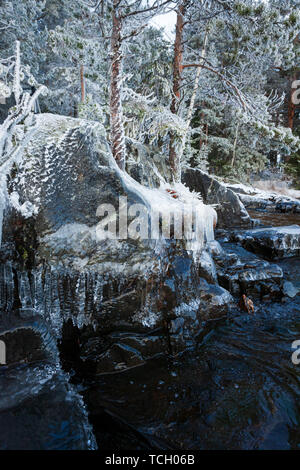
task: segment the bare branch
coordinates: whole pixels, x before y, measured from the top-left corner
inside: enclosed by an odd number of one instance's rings
[[[156,0],[154,5],[150,7],[140,10],[130,12],[124,15],[121,15],[122,20],[123,19],[133,16],[146,13],[153,11],[156,11],[173,2],[173,0],[165,0],[162,4],[158,4],[157,6],[157,0]]]

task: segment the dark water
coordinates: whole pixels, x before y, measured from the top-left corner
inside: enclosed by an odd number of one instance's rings
[[[98,434],[98,440],[103,442],[105,447],[117,448],[142,446],[147,444],[156,447],[182,449],[300,449],[300,407],[299,400],[300,366],[293,365],[291,343],[300,338],[300,296],[296,300],[283,303],[269,303],[257,305],[255,315],[241,314],[238,308],[234,309],[227,320],[222,322],[206,336],[196,349],[176,358],[160,358],[142,367],[116,375],[103,377],[86,384],[84,395]],[[300,283],[300,258],[282,262],[281,265],[287,276]],[[107,419],[107,413],[122,421],[122,427],[116,434],[116,428],[112,421]],[[125,439],[133,433],[135,438]]]
[[[237,306],[228,317],[207,334],[197,348],[177,358],[160,358],[142,367],[114,376],[107,376],[88,385],[84,395],[95,420],[98,439],[112,447],[147,445],[140,440],[146,438],[148,445],[179,449],[300,449],[300,403],[299,399],[300,367],[292,363],[292,343],[300,338],[300,296],[284,302],[255,303],[255,315],[242,314]],[[300,224],[300,214],[274,214],[252,211],[251,216],[260,219],[265,226],[274,226]],[[284,277],[300,288],[300,258],[282,260],[278,263],[284,271]],[[113,425],[109,431],[96,419],[100,408],[122,419],[123,429],[116,435]],[[226,247],[243,257],[242,249],[232,244]],[[134,439],[122,441],[126,434],[131,433],[136,432]],[[130,423],[130,432],[126,427]],[[247,259],[252,256],[247,252]]]
[[[261,210],[255,210],[251,209],[253,210],[248,210],[250,217],[254,219],[258,219],[261,223],[268,227],[272,226],[277,227],[275,226],[292,225],[300,225],[300,213],[285,213],[285,214],[273,212],[269,212]]]
[[[87,380],[84,387],[84,397],[89,409],[99,443],[111,449],[154,447],[180,449],[300,449],[300,404],[299,400],[300,366],[292,363],[292,343],[300,338],[300,295],[294,299],[277,302],[256,303],[254,315],[242,314],[237,305],[231,312],[229,316],[204,335],[197,348],[176,358],[159,358],[141,367],[116,375],[109,375],[96,379]],[[285,279],[300,287],[300,257],[277,262],[283,270]],[[253,256],[238,246],[224,243],[224,247],[236,252],[240,258]],[[279,220],[275,214],[275,220],[267,215],[264,222],[275,226]],[[295,215],[292,223],[300,222]]]

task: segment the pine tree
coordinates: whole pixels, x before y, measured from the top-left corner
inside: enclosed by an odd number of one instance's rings
[[[168,0],[156,0],[152,1],[148,0],[133,0],[135,1],[125,0],[121,2],[118,0],[110,0],[106,1],[100,0],[96,5],[95,9],[101,17],[105,12],[109,12],[111,17],[111,26],[109,34],[111,43],[110,50],[111,59],[110,88],[110,135],[112,151],[114,157],[121,169],[125,169],[126,155],[123,109],[123,69],[124,49],[126,42],[139,34],[146,26],[153,14],[160,12],[172,1]]]
[[[282,11],[277,1],[268,4],[245,0],[238,2],[229,1],[223,2],[224,10],[220,9],[218,1],[200,4],[191,0],[185,7],[184,31],[181,35],[185,48],[179,86],[182,97],[177,111],[188,123],[191,103],[196,102],[195,112],[208,97],[226,103],[233,108],[232,117],[236,114],[235,108],[241,110],[239,121],[232,133],[222,137],[219,143],[224,142],[224,154],[231,147],[231,167],[236,166],[239,143],[243,140],[238,138],[245,126],[257,132],[268,133],[271,140],[277,134],[285,146],[289,141],[295,144],[289,133],[281,130],[275,133],[272,117],[282,102],[282,97],[273,91],[266,96],[267,72],[283,62],[292,63],[296,55],[289,49],[296,33],[295,28],[299,21],[298,17],[286,10]],[[181,144],[180,139],[176,149],[177,159],[181,157]],[[200,79],[192,69],[202,68]],[[230,145],[225,144],[224,137],[230,139]],[[205,46],[207,34],[209,28],[209,38]],[[197,92],[195,98],[195,83],[197,83]],[[204,122],[201,127],[207,128]]]

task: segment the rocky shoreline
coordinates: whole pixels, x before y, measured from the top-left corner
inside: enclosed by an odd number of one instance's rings
[[[110,376],[117,382],[131,373],[138,375],[140,369],[156,375],[153,364],[174,360],[198,347],[214,330],[219,323],[240,312],[239,301],[243,295],[251,298],[255,304],[277,301],[281,303],[298,296],[298,288],[286,282],[283,270],[272,261],[300,255],[300,227],[255,228],[246,208],[253,207],[269,211],[298,211],[300,202],[269,196],[242,194],[198,170],[189,170],[183,177],[188,190],[201,194],[203,201],[203,244],[192,249],[181,241],[104,240],[100,244],[95,236],[97,206],[102,203],[115,204],[120,195],[128,197],[129,206],[137,202],[148,209],[158,196],[157,205],[181,203],[180,194],[174,191],[174,195],[158,191],[160,181],[158,169],[143,176],[143,185],[129,176],[123,177],[112,158],[101,126],[92,126],[85,121],[48,115],[44,115],[32,140],[25,146],[23,159],[7,174],[7,189],[10,202],[5,211],[0,260],[0,339],[12,345],[7,350],[7,365],[1,366],[0,372],[6,379],[2,381],[3,391],[0,406],[0,420],[8,420],[11,430],[2,441],[2,448],[40,448],[93,449],[107,439],[99,418],[113,425],[127,436],[134,434],[138,446],[167,446],[162,432],[138,431],[123,423],[115,408],[103,403],[93,388],[85,387],[86,382],[102,378],[108,385]],[[27,441],[12,434],[15,428],[22,437],[29,424],[37,429]],[[210,238],[215,220],[214,211],[218,213],[217,241]],[[134,164],[128,170],[134,177]],[[50,420],[50,410],[56,410]],[[179,411],[173,403],[174,414]],[[24,209],[32,208],[29,215]],[[38,417],[33,419],[36,408]]]

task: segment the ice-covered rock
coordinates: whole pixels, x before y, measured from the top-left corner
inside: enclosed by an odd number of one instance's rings
[[[64,234],[57,231],[69,224],[69,232],[74,229],[78,235],[81,228],[85,239],[86,231],[96,229],[100,216],[97,210],[101,204],[111,204],[117,212],[115,219],[110,221],[112,226],[121,217],[120,198],[127,198],[128,222],[134,218],[135,213],[129,213],[133,204],[141,204],[140,211],[147,213],[142,222],[148,222],[148,218],[153,214],[159,214],[167,217],[171,215],[176,218],[180,215],[188,216],[193,213],[197,215],[196,232],[198,228],[197,244],[190,243],[191,249],[202,249],[204,241],[213,239],[213,225],[217,216],[212,207],[204,205],[200,199],[181,185],[171,187],[161,179],[160,188],[150,188],[142,185],[119,169],[111,154],[106,138],[104,128],[98,123],[51,115],[38,115],[36,125],[38,130],[23,147],[22,152],[23,157],[17,162],[17,172],[9,176],[10,180],[8,193],[11,205],[26,218],[35,214],[35,228],[39,238],[56,232],[59,239]],[[136,238],[157,238],[156,228],[152,220],[147,231],[142,226]],[[117,235],[122,240],[127,237],[127,232]],[[7,182],[3,181],[2,186]]]
[[[213,259],[211,255],[207,250],[203,251],[199,259],[199,275],[205,279],[212,284],[217,283],[217,276],[215,264]]]
[[[59,362],[59,355],[56,342],[49,330],[49,325],[45,319],[41,319],[29,305],[29,294],[25,287],[25,282],[20,280],[20,305],[14,304],[16,297],[11,289],[14,289],[14,272],[0,266],[0,341],[6,348],[5,363],[0,365],[0,426],[3,431],[1,436],[0,449],[5,450],[73,450],[77,449],[88,450],[96,449],[96,445],[91,426],[88,421],[87,412],[81,397],[69,382],[69,376],[63,371]]]
[[[9,344],[6,389],[1,393],[0,414],[1,427],[8,429],[6,439],[1,444],[3,448],[71,449],[96,447],[81,398],[71,386],[66,372],[74,365],[85,373],[98,374],[117,373],[143,364],[155,356],[179,352],[196,343],[199,332],[209,320],[225,316],[232,298],[228,292],[216,285],[208,284],[202,277],[203,271],[210,272],[210,282],[216,282],[213,261],[205,250],[206,243],[213,241],[216,213],[213,208],[204,204],[199,196],[182,184],[170,185],[151,168],[153,184],[142,184],[119,169],[112,157],[103,127],[98,123],[51,115],[37,115],[34,127],[24,140],[16,140],[17,152],[10,156],[1,167],[0,202],[0,222],[3,233],[0,255],[0,337]],[[176,236],[182,227],[179,216],[184,214],[191,223],[181,239]],[[153,212],[161,215],[153,232],[151,224]],[[180,321],[181,331],[172,330],[174,320]],[[126,233],[120,221],[127,214]],[[27,428],[31,437],[24,445]],[[168,214],[173,214],[173,221],[168,223]],[[137,221],[142,212],[147,215]],[[124,212],[125,197],[127,208]]]
[[[246,228],[252,226],[250,217],[243,204],[235,193],[223,183],[204,172],[197,169],[187,169],[183,175],[183,180],[185,183],[191,190],[199,192],[202,196],[205,203],[214,205],[218,215],[218,228],[223,228],[227,229],[236,227]]]
[[[260,260],[250,262],[232,265],[218,269],[218,280],[220,284],[231,292],[232,294],[240,296],[243,294],[249,295],[261,299],[265,299],[269,296],[277,298],[282,296],[282,291],[281,286],[283,277],[283,273],[280,267]]]
[[[25,312],[30,310],[48,322],[51,333],[59,340],[66,322],[70,320],[79,331],[89,328],[89,338],[110,331],[149,335],[149,342],[153,340],[152,331],[159,328],[163,337],[168,334],[168,326],[174,314],[174,309],[202,296],[201,280],[204,271],[209,272],[209,282],[216,282],[216,275],[210,255],[203,251],[205,244],[213,241],[216,212],[212,207],[204,204],[199,196],[181,184],[169,185],[156,169],[148,169],[153,172],[153,184],[142,185],[118,168],[111,154],[103,127],[98,123],[47,114],[37,116],[36,128],[30,139],[22,144],[22,156],[10,169],[6,183],[7,196],[1,254],[4,265],[0,286],[2,311],[8,312],[16,308]],[[127,205],[128,227],[135,221],[134,205],[138,203],[138,211],[147,214],[140,221],[138,229],[131,228],[135,236],[127,237],[127,231],[120,233],[119,223],[124,214],[124,199]],[[171,214],[190,218],[196,214],[189,231],[179,240],[174,234],[181,224],[169,223],[169,238],[166,227],[169,218],[163,216]],[[206,309],[198,306],[195,312],[199,328],[209,316]],[[162,219],[152,231],[152,213],[160,213]],[[101,223],[103,216],[107,219],[108,232]],[[117,210],[108,216],[103,213],[111,208]],[[153,349],[161,347],[160,342],[154,341]],[[114,351],[123,351],[119,341]],[[223,315],[226,308],[224,301],[221,307]],[[197,328],[193,327],[190,331],[192,336]],[[218,315],[216,302],[214,316]]]
[[[293,298],[297,296],[295,295],[298,295],[300,291],[299,289],[295,287],[293,283],[288,281],[285,281],[283,284],[283,293],[288,297]]]
[[[33,366],[22,364],[21,371],[7,370],[1,374],[1,382],[0,426],[3,431],[0,444],[0,450],[93,450],[97,448],[91,425],[89,424],[86,410],[82,398],[74,390],[68,382],[68,377],[62,372],[41,364]],[[22,391],[24,386],[27,392],[23,394],[23,400],[19,396]]]
[[[293,226],[265,228],[233,233],[231,236],[232,241],[237,241],[246,249],[269,259],[276,259],[297,256],[300,254],[300,226],[296,225],[291,225]]]
[[[236,296],[240,297],[245,294],[257,299],[264,300],[275,298],[279,299],[283,297],[283,270],[278,266],[261,259],[255,255],[240,247],[233,244],[224,243],[224,248],[220,247],[212,252],[216,267],[217,275],[219,284]],[[217,242],[212,243],[213,247]]]

